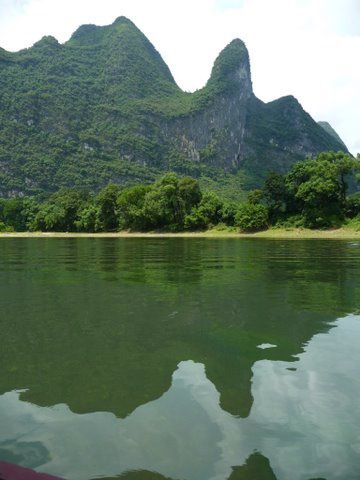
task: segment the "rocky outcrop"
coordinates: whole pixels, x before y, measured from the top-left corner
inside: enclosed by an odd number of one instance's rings
[[[238,168],[244,155],[244,138],[246,127],[247,114],[250,102],[253,97],[249,58],[245,44],[240,40],[234,40],[220,54],[214,65],[211,77],[204,89],[194,94],[193,109],[187,115],[168,122],[168,137],[176,139],[178,147],[182,149],[186,155],[191,155],[192,161],[203,161],[226,168]]]

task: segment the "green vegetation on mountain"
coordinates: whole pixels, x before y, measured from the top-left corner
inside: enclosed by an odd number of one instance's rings
[[[288,97],[266,104],[257,99],[252,92],[249,57],[246,47],[241,40],[234,40],[221,53],[215,62],[211,76],[205,87],[191,94],[182,91],[176,84],[168,68],[155,48],[130,20],[120,16],[111,26],[82,25],[64,45],[52,37],[45,37],[30,48],[12,54],[0,48],[0,196],[41,195],[45,192],[54,192],[63,187],[96,191],[111,182],[123,185],[152,182],[169,170],[198,178],[203,186],[216,188],[221,195],[238,199],[244,197],[244,191],[260,184],[270,170],[285,172],[295,161],[325,150],[346,150],[341,142],[314,122],[295,99]]]
[[[346,150],[347,148],[345,144],[342,140],[338,134],[332,127],[328,122],[324,121],[319,121],[318,124],[319,125],[329,134],[341,144],[343,145],[343,149]]]
[[[96,195],[83,190],[64,188],[51,195],[42,203],[30,197],[0,199],[0,231],[108,232],[123,230],[138,231],[189,231],[204,230],[214,227],[229,227],[247,232],[264,230],[270,226],[320,228],[330,228],[342,225],[347,219],[351,219],[355,228],[360,224],[360,194],[348,196],[348,177],[360,170],[360,162],[345,153],[321,153],[316,159],[309,159],[295,163],[287,174],[270,173],[262,188],[249,192],[247,200],[240,203],[221,199],[216,193],[202,190],[197,180],[190,177],[181,177],[169,172],[151,185],[139,184],[128,188],[110,183]]]

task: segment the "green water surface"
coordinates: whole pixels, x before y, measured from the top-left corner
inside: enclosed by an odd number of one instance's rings
[[[0,459],[73,480],[107,479],[146,480],[359,480],[360,469],[360,244],[352,241],[233,239],[0,239]]]

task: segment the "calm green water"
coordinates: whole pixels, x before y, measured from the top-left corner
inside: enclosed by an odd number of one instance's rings
[[[285,241],[216,239],[0,239],[0,460],[13,462],[72,480],[119,478],[129,480],[276,480],[358,480],[360,476],[360,315],[360,244],[347,241]]]

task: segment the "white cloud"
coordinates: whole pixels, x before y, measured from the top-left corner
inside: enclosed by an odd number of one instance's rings
[[[176,80],[183,89],[192,90],[201,87],[208,79],[214,59],[222,48],[236,36],[246,41],[250,53],[255,94],[266,101],[288,94],[294,94],[316,120],[328,120],[338,132],[354,153],[359,150],[360,140],[360,24],[360,0],[195,0],[97,0],[0,0],[0,45],[9,50],[17,50],[31,45],[44,35],[50,34],[65,42],[78,26],[85,23],[110,24],[117,16],[125,15],[132,19],[154,44],[170,67]]]

